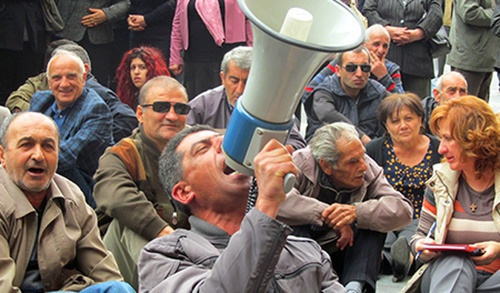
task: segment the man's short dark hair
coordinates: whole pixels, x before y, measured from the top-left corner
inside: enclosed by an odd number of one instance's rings
[[[183,179],[183,169],[182,162],[184,153],[176,151],[179,145],[189,134],[207,130],[215,131],[212,127],[205,125],[194,125],[194,126],[186,128],[175,135],[168,143],[159,158],[159,177],[166,192],[171,197],[173,188],[177,183]],[[174,199],[174,203],[180,210],[190,216],[190,208],[180,203]]]
[[[371,59],[370,52],[366,47],[362,46],[358,46],[358,47],[350,51],[347,51],[339,53],[336,58],[337,58],[337,63],[341,68],[343,64],[343,57],[345,53],[350,52],[357,53],[364,52],[368,57],[368,63],[370,63]]]

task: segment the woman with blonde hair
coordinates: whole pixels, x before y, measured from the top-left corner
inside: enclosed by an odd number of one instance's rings
[[[431,115],[430,124],[431,131],[441,137],[439,152],[446,159],[443,163],[435,166],[432,178],[427,182],[428,188],[426,192],[417,232],[413,237],[411,243],[412,250],[424,264],[408,283],[404,291],[414,291],[420,287],[423,292],[500,292],[500,126],[498,118],[488,104],[475,96],[462,96],[437,107]],[[475,253],[465,252],[438,251],[428,245],[429,244],[468,244]]]

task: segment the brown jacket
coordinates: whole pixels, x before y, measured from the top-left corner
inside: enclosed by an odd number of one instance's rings
[[[113,256],[106,249],[100,237],[95,213],[85,202],[84,196],[77,186],[63,177],[56,174],[50,184],[48,191],[46,204],[40,227],[38,240],[36,238],[38,217],[37,213],[24,194],[10,179],[5,169],[0,167],[0,292],[20,292],[19,287],[23,281],[34,244],[38,241],[38,261],[41,277],[45,291],[61,290],[63,287],[68,290],[82,289],[82,286],[63,286],[69,279],[83,281],[83,287],[96,283],[114,280],[122,280]]]

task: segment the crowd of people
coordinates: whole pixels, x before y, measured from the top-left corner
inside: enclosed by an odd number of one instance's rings
[[[305,110],[307,122],[307,130],[294,122],[285,141],[270,139],[255,156],[253,177],[227,167],[222,142],[234,109],[245,90],[253,59],[253,39],[250,24],[235,0],[172,0],[54,1],[59,15],[47,15],[47,2],[30,0],[0,2],[0,57],[5,61],[0,67],[0,292],[6,292],[281,292],[375,292],[378,274],[392,274],[394,282],[407,281],[403,292],[500,292],[500,116],[488,105],[490,83],[495,69],[500,76],[500,6],[492,0],[435,0],[413,1],[385,0],[341,1],[363,16],[368,25],[364,40],[358,47],[332,55],[298,93]],[[435,70],[428,40],[443,26],[443,13],[453,49],[443,60],[452,70],[441,70],[432,86]],[[286,174],[295,175],[294,187],[286,192],[283,187]],[[57,30],[46,22],[58,18],[65,24]]]

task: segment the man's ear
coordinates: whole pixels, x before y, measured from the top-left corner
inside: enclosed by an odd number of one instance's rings
[[[319,162],[320,167],[324,173],[330,176],[333,172],[334,169],[333,168],[330,163],[329,163],[323,159],[320,159]]]
[[[143,116],[144,110],[142,106],[140,105],[138,105],[136,109],[136,117],[140,125],[141,124],[143,123]]]
[[[224,85],[224,74],[222,70],[220,72],[221,84]]]
[[[434,88],[432,92],[433,94],[433,96],[436,101],[436,102],[440,103],[440,91],[435,88]]]
[[[341,68],[337,63],[335,66],[335,74],[340,77],[340,72]]]
[[[90,71],[90,69],[91,69],[89,64],[85,63],[84,62],[85,74],[86,72],[87,76]]]
[[[5,151],[4,147],[0,145],[0,161],[1,165],[5,168],[6,163],[5,162]]]
[[[189,205],[194,198],[194,194],[192,191],[191,187],[188,183],[184,181],[180,181],[173,187],[172,194],[173,198],[184,205]]]

